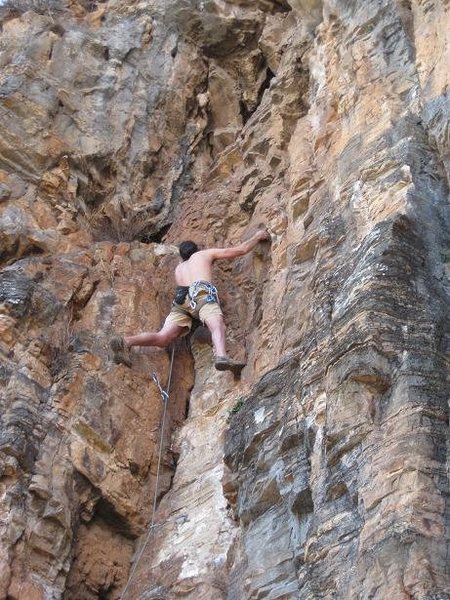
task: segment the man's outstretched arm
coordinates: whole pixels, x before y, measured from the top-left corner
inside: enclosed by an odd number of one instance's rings
[[[248,240],[236,246],[228,248],[212,248],[206,251],[212,260],[229,259],[233,259],[248,253],[261,241],[268,241],[271,239],[270,235],[266,229],[259,230]]]

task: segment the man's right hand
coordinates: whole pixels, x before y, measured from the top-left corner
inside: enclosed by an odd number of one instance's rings
[[[258,241],[271,241],[271,236],[267,229],[263,228],[265,229],[261,229],[256,232],[255,237],[256,239],[257,237]]]
[[[198,254],[208,255],[210,261],[225,259],[233,259],[244,255],[251,251],[260,241],[271,241],[270,233],[264,228],[257,231],[246,241],[236,246],[229,248],[213,248],[199,252]]]

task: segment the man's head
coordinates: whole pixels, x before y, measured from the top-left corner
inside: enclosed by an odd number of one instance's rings
[[[179,249],[180,255],[183,260],[184,261],[188,260],[192,255],[198,251],[198,247],[196,243],[192,241],[188,240],[189,241],[184,241],[179,245]]]

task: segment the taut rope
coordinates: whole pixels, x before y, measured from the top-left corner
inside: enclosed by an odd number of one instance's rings
[[[138,555],[135,560],[126,585],[120,597],[120,600],[124,600],[128,589],[148,542],[153,528],[155,527],[154,523],[158,493],[160,468],[162,456],[164,437],[164,432],[167,409],[169,398],[169,394],[172,376],[175,348],[173,345],[172,349],[169,376],[166,390],[163,390],[158,377],[154,371],[152,375],[152,378],[159,390],[164,407],[161,428],[159,450],[157,469],[156,479],[151,521],[146,537]]]

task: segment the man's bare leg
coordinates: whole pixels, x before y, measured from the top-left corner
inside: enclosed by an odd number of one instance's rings
[[[227,356],[225,348],[225,326],[223,318],[224,317],[216,315],[205,319],[206,324],[211,333],[215,357],[215,367],[219,370],[231,370],[235,376],[239,376],[242,369],[245,365],[245,363],[238,362],[231,359]]]
[[[212,340],[214,351],[216,357],[222,356],[226,356],[225,343],[225,326],[224,321],[222,316],[216,315],[217,316],[212,316],[206,319],[205,322],[207,326],[211,333]]]
[[[186,332],[187,327],[183,327],[173,324],[167,324],[158,332],[146,332],[131,336],[124,336],[124,342],[127,347],[138,346],[154,346],[163,348],[167,346],[181,335]]]
[[[110,345],[113,355],[114,362],[124,364],[129,367],[132,367],[131,356],[129,351],[132,346],[154,346],[164,348],[181,335],[186,332],[187,327],[181,327],[174,324],[167,324],[158,332],[146,332],[132,336],[118,337],[111,338]]]

